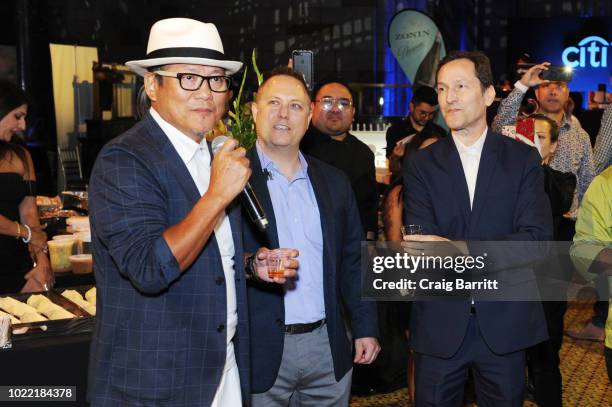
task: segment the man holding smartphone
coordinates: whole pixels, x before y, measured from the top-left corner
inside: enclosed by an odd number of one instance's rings
[[[548,80],[541,78],[543,72],[549,71],[550,63],[545,62],[530,67],[515,84],[515,88],[501,103],[492,125],[493,131],[500,132],[503,126],[516,124],[517,117],[522,100],[530,87],[536,87],[535,92],[539,107],[538,113],[541,113],[556,121],[560,128],[558,148],[550,165],[553,169],[563,172],[570,172],[576,175],[578,181],[575,196],[575,201],[571,211],[575,213],[585,192],[595,175],[592,150],[589,135],[581,126],[577,118],[565,112],[565,107],[569,99],[568,75],[551,75]],[[572,231],[567,238],[571,240]]]

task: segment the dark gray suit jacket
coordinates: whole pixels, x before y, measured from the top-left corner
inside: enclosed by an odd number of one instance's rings
[[[524,264],[534,264],[546,257],[546,244],[540,242],[552,239],[552,216],[549,202],[544,190],[543,175],[538,152],[533,148],[504,136],[488,131],[481,155],[472,210],[470,206],[469,194],[460,158],[452,137],[447,137],[405,159],[403,167],[404,185],[404,224],[422,224],[424,234],[434,234],[454,240],[467,240],[475,253],[488,252],[487,266],[492,270],[507,269],[503,274],[513,280],[511,289],[533,298],[538,298],[535,276],[532,268],[520,266]],[[504,354],[523,349],[547,339],[548,335],[541,302],[497,301],[476,301],[475,306],[481,333],[493,353]],[[439,301],[417,302],[413,305],[411,321],[411,344],[415,351],[443,358],[451,357],[459,348],[466,333],[470,316],[470,302],[467,298],[463,301]],[[508,252],[508,246],[515,247],[522,241],[522,252]],[[482,243],[485,241],[509,241],[509,245]]]

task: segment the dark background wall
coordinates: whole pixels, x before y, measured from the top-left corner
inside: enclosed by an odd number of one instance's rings
[[[447,49],[483,49],[491,58],[496,79],[503,79],[516,55],[508,55],[508,20],[518,17],[595,16],[612,15],[612,2],[607,0],[573,1],[549,0],[512,0],[502,2],[491,0],[242,0],[210,1],[192,0],[10,0],[0,2],[0,11],[3,21],[0,25],[0,44],[17,47],[18,77],[32,99],[30,119],[37,139],[54,144],[55,136],[48,43],[72,44],[97,47],[101,62],[124,62],[144,55],[149,28],[159,18],[183,16],[215,23],[219,29],[228,55],[248,61],[252,48],[257,47],[259,54],[258,60],[263,69],[286,62],[292,49],[311,49],[315,51],[316,77],[321,78],[339,72],[347,82],[381,82],[385,76],[383,60],[386,52],[386,24],[396,10],[414,8],[427,12],[436,21],[444,35]]]

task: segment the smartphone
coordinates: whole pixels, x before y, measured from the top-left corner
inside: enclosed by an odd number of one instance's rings
[[[521,73],[525,72],[526,71],[535,65],[537,65],[533,63],[521,63],[516,65],[516,70]]]
[[[293,50],[292,55],[293,69],[303,74],[306,83],[309,91],[312,91],[313,87],[313,51],[309,50]]]
[[[548,67],[548,70],[545,70],[540,73],[540,78],[544,80],[555,81],[561,81],[568,82],[572,80],[573,75],[573,71],[570,67],[558,66],[552,66],[552,65]]]
[[[550,65],[547,70],[542,71],[539,75],[541,79],[553,81],[564,81],[568,82],[572,80],[573,76],[573,71],[570,67],[560,66],[554,66]],[[525,72],[536,64],[532,63],[523,63],[516,65],[516,69],[519,74],[521,74]]]

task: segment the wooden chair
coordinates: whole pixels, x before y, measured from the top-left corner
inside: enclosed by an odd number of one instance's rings
[[[62,190],[86,190],[86,182],[83,178],[83,176],[80,156],[78,148],[62,148],[58,147],[58,157],[63,178],[63,186]]]

